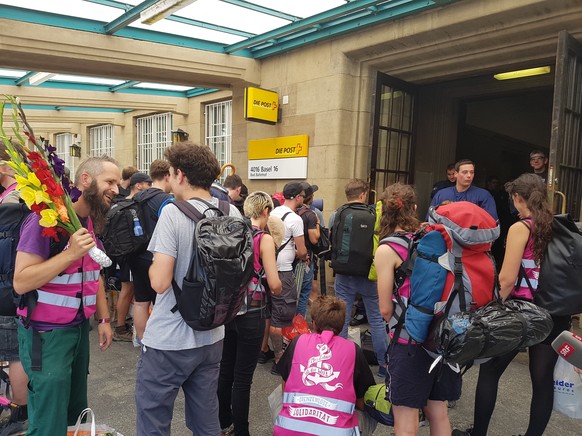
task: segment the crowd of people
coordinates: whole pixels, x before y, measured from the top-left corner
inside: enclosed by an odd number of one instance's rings
[[[76,168],[75,184],[82,194],[74,207],[84,227],[57,245],[44,235],[37,214],[30,214],[22,225],[13,280],[14,291],[21,296],[36,294],[36,305],[22,305],[17,315],[0,316],[2,336],[12,350],[1,358],[9,362],[14,407],[3,427],[33,435],[64,435],[87,405],[90,318],[96,318],[100,349],[105,352],[113,341],[134,341],[141,347],[135,391],[137,435],[169,435],[177,392],[184,391],[186,426],[196,435],[249,435],[249,408],[252,382],[256,366],[274,360],[270,373],[283,379],[282,407],[274,426],[274,434],[356,434],[374,431],[375,422],[364,413],[363,395],[376,381],[360,347],[347,339],[354,301],[361,296],[372,335],[374,353],[379,364],[377,376],[386,382],[388,398],[393,408],[396,435],[417,434],[420,410],[424,411],[433,435],[485,435],[495,404],[499,379],[518,351],[497,357],[480,366],[473,429],[451,430],[446,403],[461,398],[461,375],[444,364],[440,371],[428,372],[434,359],[416,342],[402,334],[394,339],[391,328],[400,310],[394,296],[394,277],[408,253],[399,246],[382,241],[394,232],[410,237],[423,226],[417,214],[416,194],[412,186],[396,183],[387,187],[376,204],[369,205],[370,184],[360,179],[350,180],[345,187],[346,203],[330,215],[331,243],[349,247],[331,259],[336,268],[334,284],[335,296],[318,295],[327,284],[318,282],[319,258],[315,250],[326,226],[321,211],[312,204],[319,186],[302,181],[290,182],[276,195],[249,190],[237,174],[228,176],[222,186],[216,183],[221,167],[209,147],[181,141],[165,149],[164,159],[152,162],[148,175],[130,167],[121,170],[117,162],[109,157],[90,157]],[[245,311],[225,325],[204,331],[191,329],[176,309],[175,286],[181,288],[191,260],[196,224],[171,203],[184,200],[200,212],[213,216],[227,200],[229,217],[247,217],[253,230],[254,270]],[[552,212],[548,205],[545,186],[547,158],[537,150],[530,155],[534,174],[525,174],[504,185],[515,222],[508,228],[499,276],[501,297],[532,300],[542,257],[551,235]],[[105,278],[88,252],[95,246],[104,248],[100,240],[112,205],[130,199],[147,205],[142,231],[151,236],[147,250],[117,259]],[[553,317],[554,328],[547,339],[529,349],[533,394],[527,435],[542,435],[551,415],[553,391],[552,369],[558,357],[549,344],[559,333],[570,328],[570,317]],[[447,180],[434,185],[431,205],[462,201],[474,202],[498,220],[500,204],[488,190],[474,186],[475,163],[465,159],[447,167]],[[2,203],[19,202],[16,182],[8,166],[1,166]],[[282,333],[298,313],[311,321],[312,332],[287,341]],[[111,277],[121,282],[114,330],[105,292]],[[369,239],[347,240],[358,232],[351,225],[366,228]],[[345,210],[359,210],[361,222],[345,220]],[[530,286],[524,286],[519,266],[523,264]],[[365,260],[360,254],[361,244],[371,254]],[[399,287],[400,296],[407,297],[407,283]],[[133,329],[128,314],[133,303]]]

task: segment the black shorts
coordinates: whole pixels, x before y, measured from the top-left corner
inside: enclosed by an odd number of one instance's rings
[[[126,261],[131,271],[134,287],[134,298],[136,302],[148,302],[155,303],[156,293],[152,288],[149,276],[149,269],[152,263],[152,260],[143,256],[136,256]]]
[[[15,316],[0,316],[0,361],[12,362],[15,361],[20,361],[19,355],[18,338],[16,320]]]
[[[455,401],[459,399],[461,394],[462,381],[460,373],[455,373],[448,365],[438,364],[430,374],[429,369],[434,360],[419,344],[397,344],[389,346],[386,382],[388,393],[388,400],[394,405],[420,409],[426,406],[428,400],[441,401]]]
[[[291,325],[296,311],[297,299],[297,290],[295,278],[293,271],[286,271],[284,272],[279,272],[279,277],[282,283],[282,290],[280,296],[272,296],[271,322],[271,326],[279,328],[285,327]]]

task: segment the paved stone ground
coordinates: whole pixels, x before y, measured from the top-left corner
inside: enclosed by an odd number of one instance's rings
[[[125,436],[135,436],[135,423],[136,415],[134,399],[135,371],[139,350],[130,343],[113,343],[111,349],[103,353],[98,350],[96,332],[95,328],[91,333],[92,350],[89,385],[89,401],[99,421],[114,427]],[[531,388],[527,363],[527,355],[523,352],[512,363],[502,378],[497,405],[490,428],[490,435],[499,436],[510,436],[525,432],[531,394]],[[252,389],[250,420],[251,426],[250,433],[254,436],[265,436],[273,434],[268,407],[267,397],[281,380],[270,374],[271,363],[257,366]],[[474,367],[464,377],[463,396],[454,409],[450,409],[450,417],[454,428],[466,428],[471,424],[475,384],[478,371]],[[545,434],[549,436],[567,436],[582,435],[582,420],[575,420],[554,412]],[[172,432],[172,436],[183,436],[192,434],[184,426],[184,399],[181,392],[176,402]],[[392,428],[379,425],[374,435],[380,436],[393,434]],[[419,435],[429,435],[429,428],[425,427],[420,430]]]

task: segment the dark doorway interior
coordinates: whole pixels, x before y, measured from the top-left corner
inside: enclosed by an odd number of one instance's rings
[[[553,88],[538,90],[530,90],[520,93],[461,101],[459,132],[456,153],[456,160],[467,158],[476,162],[476,173],[475,184],[484,188],[487,177],[495,176],[503,183],[525,172],[530,172],[529,153],[537,149],[548,152],[551,132]]]

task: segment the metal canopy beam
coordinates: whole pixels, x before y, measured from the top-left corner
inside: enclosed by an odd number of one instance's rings
[[[298,21],[303,19],[297,16],[292,15],[276,10],[265,7],[243,0],[220,0],[220,1],[231,4],[251,10],[262,13],[293,22]]]
[[[12,20],[68,29],[88,32],[100,34],[105,34],[104,27],[104,23],[99,21],[64,15],[38,11],[24,8],[8,6],[0,4],[0,17]],[[121,29],[113,36],[183,47],[220,53],[224,53],[224,45],[216,42],[159,32],[133,27],[127,27]],[[243,57],[250,57],[250,51],[243,51],[236,54]]]
[[[133,22],[138,20],[141,12],[154,4],[158,2],[158,0],[145,0],[145,1],[128,10],[118,18],[108,23],[104,27],[105,33],[110,35],[127,26]]]
[[[267,44],[263,44],[258,47],[250,48],[253,58],[260,59],[325,39],[347,33],[354,30],[404,17],[410,14],[438,6],[433,0],[398,0],[376,6],[377,10],[373,12],[367,9],[356,11],[349,16],[340,17],[335,20],[330,20],[326,22],[321,22],[317,28],[303,29],[292,34],[282,36]]]
[[[373,6],[386,0],[363,0],[359,1],[355,1],[315,15],[259,35],[253,38],[230,45],[224,48],[226,53],[233,53],[271,39],[275,39],[316,25],[345,15],[356,11],[365,10],[368,6]]]
[[[30,71],[16,80],[14,83],[15,85],[20,86],[26,83],[30,77],[34,76],[37,72],[33,71]]]
[[[127,81],[125,82],[120,84],[109,88],[109,91],[114,92],[122,90],[133,86],[142,82],[138,81]]]

